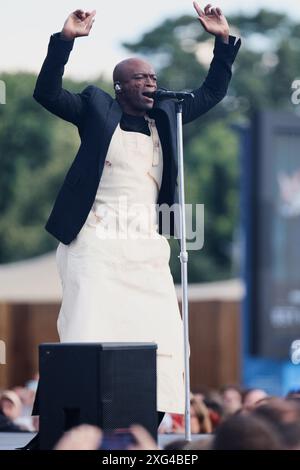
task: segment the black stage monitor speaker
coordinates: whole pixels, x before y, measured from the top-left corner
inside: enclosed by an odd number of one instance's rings
[[[156,353],[157,345],[153,343],[56,343],[54,344],[42,344],[39,348],[40,372],[39,398],[40,414],[40,443],[41,449],[52,449],[61,436],[63,432],[79,424],[86,423],[98,426],[105,431],[127,428],[134,423],[140,424],[146,428],[156,440],[157,436],[156,377]]]

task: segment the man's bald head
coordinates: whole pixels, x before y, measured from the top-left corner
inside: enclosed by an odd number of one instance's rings
[[[152,66],[146,61],[142,59],[138,58],[128,58],[118,63],[115,67],[113,73],[113,79],[114,83],[119,81],[120,83],[128,81],[131,77],[137,73],[145,71],[150,72],[155,76]]]
[[[153,99],[148,98],[143,94],[146,92],[154,92],[157,88],[157,78],[152,66],[145,60],[138,58],[129,58],[117,64],[113,72],[113,78],[117,100],[125,113],[136,115],[144,115],[148,109],[152,109],[154,103]]]

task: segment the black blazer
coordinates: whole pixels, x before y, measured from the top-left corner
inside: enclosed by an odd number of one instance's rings
[[[77,236],[84,224],[94,202],[109,145],[114,132],[121,119],[122,111],[117,101],[98,87],[89,86],[80,93],[72,93],[62,88],[62,78],[74,41],[65,41],[60,38],[60,32],[51,36],[47,55],[37,80],[33,96],[41,105],[54,114],[77,126],[81,140],[80,148],[66,176],[45,228],[62,243],[69,244]],[[231,68],[241,43],[239,39],[235,45],[235,38],[230,36],[230,43],[226,44],[216,38],[213,59],[207,76],[202,86],[194,91],[195,99],[186,99],[183,104],[183,124],[189,123],[216,105],[226,94],[232,73]],[[171,101],[164,101],[156,104],[152,112],[155,119],[163,150],[163,176],[157,204],[168,204],[169,206],[178,201],[177,183],[176,122],[175,103]],[[174,235],[174,222],[170,228],[169,235]],[[162,225],[160,221],[159,232],[163,234]]]

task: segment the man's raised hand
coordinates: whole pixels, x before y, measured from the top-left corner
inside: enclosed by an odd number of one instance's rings
[[[61,34],[64,39],[71,40],[77,37],[88,36],[92,27],[96,13],[96,9],[91,12],[85,12],[79,9],[70,14],[66,20],[64,24]]]
[[[225,42],[228,42],[229,32],[229,26],[227,21],[220,8],[215,8],[210,4],[206,5],[203,12],[198,3],[194,1],[193,4],[198,16],[199,21],[207,32],[216,36],[220,36]]]

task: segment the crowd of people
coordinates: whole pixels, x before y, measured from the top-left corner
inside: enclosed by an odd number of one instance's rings
[[[199,391],[191,393],[191,430],[194,437],[191,443],[184,440],[185,424],[183,415],[170,414],[166,413],[158,429],[159,434],[179,435],[164,448],[168,450],[252,450],[268,450],[279,449],[300,450],[300,390],[293,390],[285,397],[277,397],[269,395],[262,389],[253,389],[243,390],[237,386],[228,385],[221,390]],[[0,432],[38,432],[38,417],[31,416],[32,407],[36,391],[38,376],[21,386],[17,386],[11,389],[2,391],[0,395]],[[87,450],[100,449],[104,433],[98,428],[87,424],[83,424],[66,432],[56,446],[56,450],[66,450],[70,449]],[[128,449],[158,450],[157,444],[147,432],[138,424],[130,428],[133,439]]]

